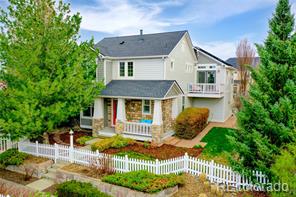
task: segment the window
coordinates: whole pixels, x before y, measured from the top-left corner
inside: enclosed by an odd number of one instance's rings
[[[119,77],[123,77],[121,78],[128,77],[133,77],[134,75],[134,67],[133,62],[119,62]]]
[[[120,65],[119,71],[120,73],[120,77],[124,77],[125,75],[125,62],[120,62],[119,66]]]
[[[133,62],[128,62],[128,77],[133,77]]]
[[[186,71],[187,73],[191,73],[193,69],[193,65],[191,64],[186,64]]]
[[[86,117],[93,117],[93,110],[94,112],[93,107],[92,105],[91,107],[89,107],[84,111],[83,112],[83,116]]]
[[[175,70],[174,69],[174,61],[171,61],[170,66],[171,71]]]
[[[216,71],[197,71],[197,83],[216,83]]]
[[[142,104],[143,102],[142,109],[143,114],[151,114],[151,101],[149,100],[144,100],[143,99]]]

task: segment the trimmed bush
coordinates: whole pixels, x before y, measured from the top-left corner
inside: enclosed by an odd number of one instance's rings
[[[158,175],[151,173],[147,171],[135,171],[131,172],[123,173],[118,173],[113,175],[109,175],[102,178],[102,181],[113,184],[129,188],[135,190],[148,193],[154,193],[158,192],[167,188],[173,187],[177,185],[181,185],[184,183],[183,178],[183,176],[179,175],[172,174],[164,175]]]
[[[94,138],[91,136],[81,136],[83,137],[78,137],[80,138],[76,139],[76,142],[80,144],[81,145],[85,145],[86,142]]]
[[[4,152],[0,154],[0,165],[1,167],[5,167],[9,165],[15,165],[19,166],[19,165],[23,164],[24,160],[29,156],[25,153],[19,152],[18,150],[13,148],[14,149],[9,149]]]
[[[111,148],[121,148],[129,145],[134,143],[135,141],[131,139],[122,137],[121,135],[117,135],[110,138],[104,139],[100,141],[93,143],[91,146],[92,151],[96,151],[97,150],[102,151]]]
[[[72,181],[68,181],[61,184],[57,187],[57,193],[58,197],[110,197],[110,196],[100,191],[92,185],[93,184],[87,183],[79,182],[75,180],[70,180]]]
[[[207,122],[209,115],[209,110],[206,108],[186,108],[184,111],[179,114],[176,120],[175,124],[175,128],[176,136],[182,138],[187,139],[191,139],[193,138],[203,130],[207,124]]]

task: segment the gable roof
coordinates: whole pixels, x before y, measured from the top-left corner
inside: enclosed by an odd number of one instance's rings
[[[174,48],[187,31],[176,31],[174,32],[170,32],[150,34],[134,35],[130,36],[110,37],[105,38],[96,44],[95,47],[100,49],[100,53],[105,56],[114,57],[127,57],[150,56],[160,56],[169,55]]]
[[[226,61],[225,61],[209,52],[199,47],[195,46],[194,48],[198,51],[200,51],[205,54],[209,56],[217,61],[218,61],[226,65],[233,67],[233,66]]]
[[[105,89],[103,90],[102,91],[100,96],[105,97],[116,97],[137,98],[157,98],[161,99],[166,97],[167,93],[170,92],[170,91],[173,86],[177,86],[177,88],[181,91],[179,91],[182,95],[183,93],[181,89],[175,80],[113,80],[107,84]]]
[[[226,60],[226,62],[230,64],[232,67],[237,68],[239,67],[237,61],[237,57],[233,57]],[[253,62],[252,65],[254,67],[255,67],[259,64],[260,60],[260,57],[255,57]]]

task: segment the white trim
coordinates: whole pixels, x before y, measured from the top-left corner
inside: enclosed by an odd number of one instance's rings
[[[104,71],[104,83],[106,86],[107,82],[107,78],[106,80],[107,76],[107,71],[106,70],[107,68],[106,63],[107,65],[107,60],[103,60],[103,65],[104,69],[103,67]]]
[[[137,59],[159,59],[164,58],[169,56],[167,55],[157,55],[155,56],[136,56],[120,57],[115,57],[105,56],[104,59],[115,60],[122,60]]]
[[[140,97],[124,96],[110,96],[102,95],[98,95],[97,98],[112,98],[116,99],[120,98],[129,99],[133,99],[144,100],[142,99],[147,100],[164,100],[172,98],[177,98],[179,95],[178,96],[173,96],[161,98],[147,97]],[[179,94],[181,95],[185,95],[183,94]]]
[[[152,104],[152,103],[150,99],[143,99],[142,102],[142,114],[145,115],[151,115],[152,113],[152,108],[151,110]],[[149,108],[150,112],[149,113],[145,112],[144,111],[144,107],[145,101],[149,101]]]
[[[169,89],[165,95],[163,100],[170,98],[175,98],[179,97],[180,94],[181,95],[183,95],[183,92],[181,88],[177,83],[176,80]],[[177,96],[173,96],[167,97],[167,95],[174,86],[176,86],[178,88],[179,92],[179,95],[175,95]]]

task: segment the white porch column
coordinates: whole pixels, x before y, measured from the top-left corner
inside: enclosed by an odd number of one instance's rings
[[[172,101],[172,118],[173,120],[177,118],[178,114],[178,99],[176,98],[175,97]]]
[[[99,119],[104,118],[104,102],[103,98],[96,98],[94,104],[94,111],[93,118],[95,119]]]
[[[120,99],[118,99],[117,108],[117,121],[121,121],[124,122],[126,121],[125,106],[125,99],[118,98]]]
[[[156,125],[162,125],[163,121],[162,116],[162,111],[161,100],[155,100],[154,103],[153,119],[153,123],[151,124]]]
[[[104,129],[104,98],[96,98],[94,104],[94,108],[92,124],[92,128],[93,136],[95,137],[97,136],[99,131]]]

